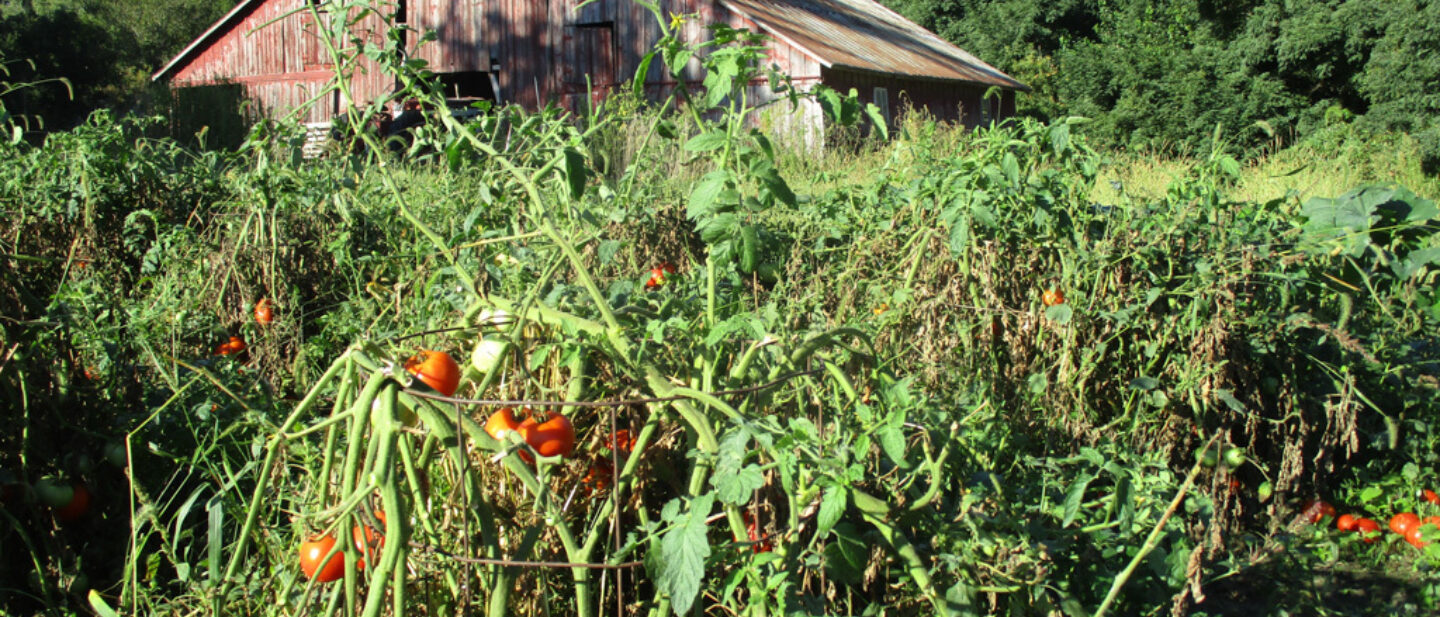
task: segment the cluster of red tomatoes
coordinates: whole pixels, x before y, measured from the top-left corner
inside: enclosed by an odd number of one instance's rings
[[[299,546],[299,562],[301,570],[306,576],[319,582],[329,582],[340,579],[344,572],[344,565],[343,551],[335,548],[337,541],[332,534],[310,538]],[[364,570],[366,557],[375,558],[383,546],[383,534],[372,527],[358,525],[352,528],[352,541],[357,551],[362,555],[356,562],[356,569]],[[384,511],[376,511],[375,516],[382,525],[386,522]]]
[[[1328,517],[1335,518],[1337,530],[1362,533],[1363,542],[1372,543],[1379,537],[1380,527],[1378,521],[1365,517],[1357,517],[1349,513],[1337,516],[1337,511],[1333,505],[1317,499],[1303,503],[1301,515],[1312,523],[1317,523]],[[1434,527],[1440,533],[1440,516],[1427,516],[1423,519],[1413,512],[1402,512],[1392,516],[1388,523],[1388,528],[1400,536],[1417,549],[1424,548],[1427,544],[1422,536],[1424,527]],[[1422,499],[1433,505],[1440,505],[1440,494],[1426,488],[1421,493]]]
[[[274,308],[269,298],[262,298],[254,305],[254,319],[260,326],[268,326],[274,321]],[[213,353],[218,356],[238,355],[246,351],[247,346],[244,340],[238,336],[230,336],[228,341],[216,347]]]
[[[645,284],[647,290],[654,289],[665,285],[667,281],[667,276],[673,275],[677,272],[676,267],[672,264],[667,262],[663,262],[651,269],[651,275]]]

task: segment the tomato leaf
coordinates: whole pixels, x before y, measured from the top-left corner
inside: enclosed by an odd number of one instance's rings
[[[1082,474],[1069,486],[1063,508],[1062,527],[1067,527],[1073,523],[1077,516],[1084,500],[1084,496],[1088,486],[1096,477],[1091,474]]]
[[[715,170],[705,175],[697,184],[691,194],[687,211],[687,217],[693,220],[713,212],[716,201],[721,192],[726,188],[729,176],[725,170]]]
[[[740,505],[750,502],[754,492],[764,484],[764,477],[760,468],[755,464],[743,465],[750,439],[748,431],[742,429],[730,432],[721,441],[716,464],[715,472],[711,477],[711,483],[716,489],[716,494],[722,502],[732,505]]]
[[[665,512],[674,514],[669,518],[673,527],[661,537],[658,554],[647,563],[655,569],[656,582],[662,591],[670,595],[674,615],[683,615],[689,612],[699,594],[704,577],[705,561],[711,553],[706,537],[707,527],[706,519],[713,506],[714,495],[704,494],[691,501],[689,509],[683,514],[679,513],[677,500],[666,505]]]
[[[119,613],[103,599],[96,590],[92,589],[88,591],[88,600],[92,608],[102,617],[119,617]]]
[[[1058,325],[1064,325],[1070,323],[1073,313],[1073,311],[1069,304],[1059,304],[1045,308],[1045,314],[1046,318]]]
[[[706,152],[716,150],[724,146],[728,139],[728,135],[723,130],[714,130],[697,135],[688,140],[684,145],[684,150],[695,152]]]
[[[902,468],[908,468],[909,466],[905,459],[906,450],[904,437],[902,431],[892,426],[885,426],[876,431],[882,449],[889,458],[898,466]]]
[[[845,486],[835,486],[825,491],[817,516],[817,537],[824,537],[837,524],[844,513],[848,502],[848,492]]]
[[[863,580],[863,572],[869,556],[870,547],[863,539],[863,534],[850,523],[842,522],[835,526],[832,539],[824,548],[824,563],[826,571],[837,579],[848,584],[860,584]]]

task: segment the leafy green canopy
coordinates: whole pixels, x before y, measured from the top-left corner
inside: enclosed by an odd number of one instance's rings
[[[1049,120],[1076,114],[1096,119],[1087,131],[1103,141],[1124,146],[1160,148],[1202,146],[1218,124],[1253,147],[1267,140],[1272,132],[1284,138],[1307,136],[1329,125],[1353,120],[1367,128],[1398,129],[1419,135],[1440,161],[1440,98],[1434,95],[1440,76],[1440,3],[1417,0],[1106,0],[886,0],[889,5],[1033,87],[1035,94],[1019,99],[1020,112]]]

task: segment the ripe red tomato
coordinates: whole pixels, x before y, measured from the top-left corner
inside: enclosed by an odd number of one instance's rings
[[[769,540],[762,541],[762,536],[759,532],[758,525],[756,521],[747,510],[742,512],[742,518],[746,525],[747,536],[752,545],[752,552],[757,554],[769,552],[773,550],[773,545]]]
[[[611,462],[602,458],[598,458],[591,463],[582,481],[582,487],[587,495],[592,495],[603,491],[609,488],[612,482],[613,474]]]
[[[78,520],[87,512],[91,502],[91,496],[84,483],[77,482],[73,483],[73,495],[68,504],[55,510],[56,517],[62,521],[71,522]]]
[[[1380,528],[1379,523],[1369,518],[1360,518],[1355,521],[1355,531],[1362,534],[1363,541],[1367,543],[1373,543],[1378,539]]]
[[[458,386],[460,378],[460,370],[458,364],[445,352],[430,350],[423,350],[405,362],[405,369],[434,390],[446,396],[453,396]]]
[[[676,270],[675,266],[667,262],[663,262],[651,269],[651,275],[645,285],[646,290],[653,289],[665,285],[667,281],[667,276],[675,274]]]
[[[1324,501],[1318,500],[1307,500],[1302,506],[1302,516],[1311,523],[1317,523],[1325,517],[1335,517],[1337,512],[1334,507],[1330,504]]]
[[[1429,527],[1440,527],[1440,516],[1430,516],[1425,519],[1423,523],[1417,523],[1404,534],[1405,540],[1417,549],[1423,549],[1428,543],[1422,537],[1422,529]]]
[[[536,420],[533,416],[525,419],[517,429],[524,440],[541,456],[568,456],[573,450],[575,443],[575,431],[568,418],[558,412],[548,411],[543,422]]]
[[[330,582],[342,578],[344,571],[343,551],[337,551],[330,559],[325,560],[326,555],[330,554],[336,543],[335,537],[328,534],[319,538],[313,538],[301,544],[299,550],[299,564],[302,571],[306,576],[319,582]]]
[[[1042,301],[1045,306],[1054,306],[1066,303],[1065,302],[1065,297],[1061,291],[1053,287],[1045,290],[1042,294]]]
[[[1355,531],[1358,520],[1354,515],[1349,514],[1345,514],[1338,517],[1336,521],[1336,526],[1339,531]]]
[[[633,449],[636,439],[635,435],[628,429],[618,429],[613,435],[609,447],[616,452],[624,453],[628,453]]]
[[[1422,498],[1428,503],[1436,505],[1440,505],[1440,494],[1437,494],[1434,490],[1424,489],[1422,492]]]
[[[219,346],[215,349],[214,354],[222,356],[237,354],[242,352],[247,348],[245,343],[239,336],[231,336],[227,342]]]
[[[355,547],[363,556],[374,557],[379,555],[384,543],[384,532],[368,526],[355,525],[352,529],[352,540]],[[383,511],[377,511],[374,516],[382,525],[387,522]],[[364,557],[357,561],[357,568],[364,569]]]
[[[256,322],[262,325],[269,325],[273,319],[273,309],[270,301],[266,298],[262,298],[256,304],[254,308],[254,315]]]
[[[1411,528],[1418,526],[1420,523],[1420,519],[1416,514],[1408,512],[1403,512],[1393,516],[1388,523],[1389,529],[1400,535],[1405,536]]]
[[[513,411],[509,406],[498,410],[491,415],[487,420],[485,427],[486,433],[498,441],[504,442],[508,433],[518,430],[521,423],[515,416]]]

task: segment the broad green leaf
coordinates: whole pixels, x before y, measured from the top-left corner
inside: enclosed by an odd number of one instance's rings
[[[826,490],[821,502],[817,517],[817,537],[824,537],[839,521],[843,515],[848,503],[848,490],[844,485],[832,487]]]
[[[881,109],[873,103],[867,103],[864,111],[872,126],[879,135],[882,140],[888,140],[888,124]]]
[[[705,563],[711,552],[706,536],[707,526],[706,519],[713,507],[714,497],[708,493],[695,498],[685,513],[676,515],[671,529],[661,537],[659,558],[652,562],[657,569],[656,582],[660,589],[669,595],[675,615],[684,615],[689,612],[699,594],[704,577]]]
[[[687,141],[684,146],[684,150],[696,152],[704,152],[716,150],[724,146],[728,139],[728,135],[722,130],[718,129],[696,135]]]
[[[92,589],[88,591],[88,602],[100,617],[119,617],[119,613],[106,602],[99,594],[96,590]]]
[[[885,426],[876,431],[876,436],[879,440],[882,449],[890,460],[903,469],[909,465],[905,462],[906,453],[905,439],[902,431],[895,427]]]
[[[870,545],[865,541],[861,532],[848,522],[840,522],[835,526],[832,538],[826,545],[823,553],[825,568],[829,574],[842,582],[853,585],[862,583],[864,570],[870,554]]]
[[[1020,170],[1018,160],[1012,152],[1006,152],[1001,163],[1001,169],[1006,179],[1012,187],[1018,187],[1020,183]]]
[[[691,194],[687,211],[687,217],[694,220],[713,212],[717,198],[726,187],[729,177],[728,171],[716,170],[705,175],[696,185]]]
[[[1058,325],[1066,325],[1071,321],[1073,314],[1073,310],[1069,304],[1057,304],[1059,305],[1050,306],[1045,309],[1045,315],[1047,319]]]
[[[760,467],[754,464],[750,464],[730,473],[721,473],[719,469],[712,477],[712,482],[716,489],[716,493],[720,500],[726,504],[739,506],[751,501],[755,491],[764,485],[764,476]]]
[[[1159,386],[1159,382],[1156,378],[1142,376],[1132,379],[1129,383],[1129,387],[1136,390],[1145,391],[1149,391],[1154,389]]]
[[[1080,508],[1084,501],[1084,496],[1089,484],[1096,478],[1092,474],[1082,474],[1069,486],[1063,508],[1062,527],[1067,527],[1073,523],[1079,512]]]

